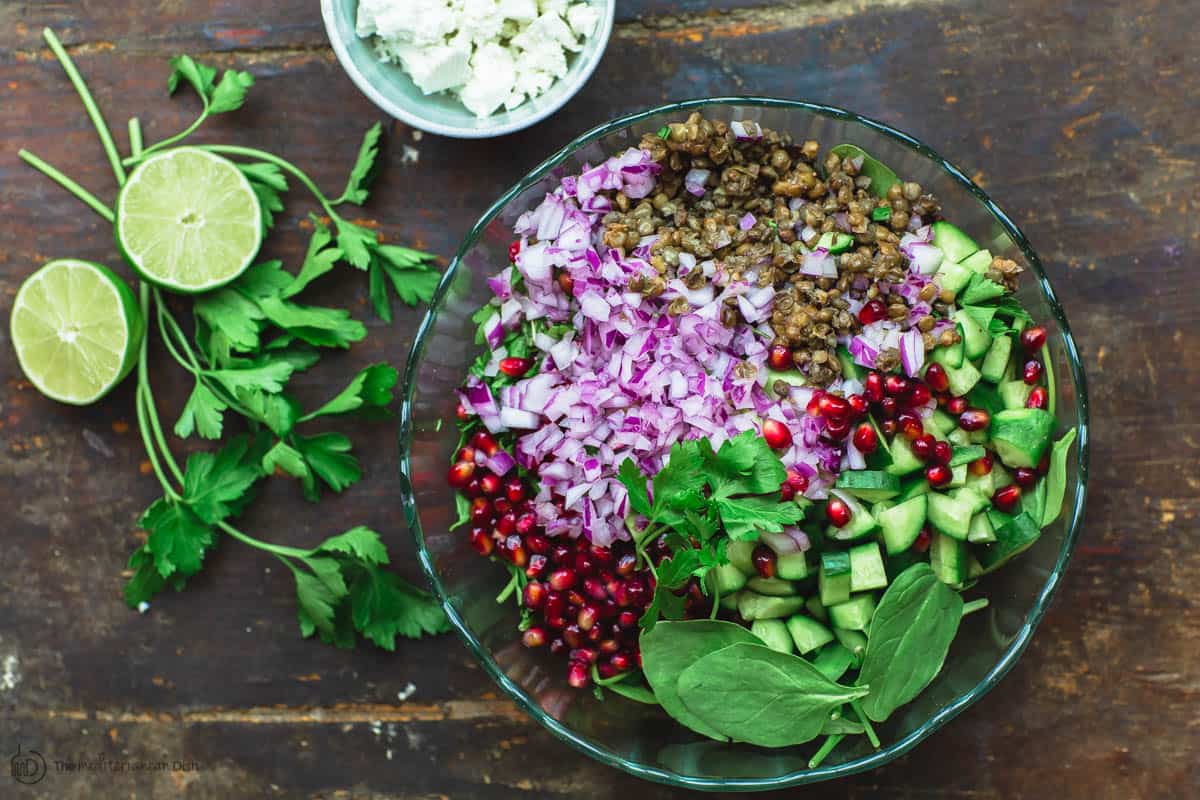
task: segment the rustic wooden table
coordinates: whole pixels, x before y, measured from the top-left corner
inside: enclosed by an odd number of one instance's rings
[[[1200,451],[1200,223],[1200,60],[1194,43],[1195,4],[1177,0],[1016,0],[1004,4],[975,0],[622,0],[608,54],[585,90],[549,121],[501,141],[464,142],[424,135],[392,122],[390,160],[365,215],[391,237],[447,255],[490,201],[551,150],[595,123],[669,99],[740,92],[795,97],[840,104],[906,129],[963,165],[1019,221],[1048,265],[1082,348],[1092,388],[1093,475],[1085,530],[1065,583],[1027,654],[999,688],[907,758],[877,772],[803,792],[811,797],[1063,798],[1179,798],[1200,796],[1200,638],[1196,544]],[[198,769],[130,774],[54,770],[36,787],[0,780],[0,797],[348,798],[670,797],[672,792],[601,767],[557,742],[504,701],[454,637],[403,645],[397,654],[338,651],[298,638],[289,578],[251,551],[226,546],[183,595],[164,596],[142,617],[121,603],[122,566],[136,542],[135,519],[154,494],[133,424],[129,383],[97,407],[75,410],[46,401],[22,381],[7,343],[0,350],[0,507],[7,518],[0,539],[0,755],[35,748],[52,761],[95,757],[196,762]],[[182,127],[195,105],[164,100],[165,58],[183,51],[259,78],[246,110],[213,124],[208,136],[262,143],[306,166],[325,187],[340,184],[361,130],[381,115],[346,79],[326,43],[316,0],[0,1],[0,316],[7,318],[18,282],[47,258],[69,255],[116,263],[110,232],[74,200],[18,162],[15,151],[25,144],[110,199],[115,186],[71,89],[40,39],[44,24],[59,31],[113,122],[140,114],[151,139]],[[300,543],[368,521],[401,553],[412,552],[398,505],[394,447],[369,450],[365,483],[313,514],[286,486],[273,492],[245,522]],[[400,365],[420,315],[408,311],[389,327],[373,320],[369,342],[344,357],[343,369],[385,357]],[[306,207],[297,201],[281,221],[279,256],[296,259]],[[323,299],[363,306],[365,286],[350,274]],[[174,409],[186,390],[181,382],[159,390]],[[301,388],[318,396],[330,388],[312,377]],[[401,163],[404,144],[420,158]]]

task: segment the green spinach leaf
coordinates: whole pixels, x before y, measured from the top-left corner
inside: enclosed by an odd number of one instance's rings
[[[1072,428],[1053,445],[1050,458],[1050,469],[1044,482],[1046,489],[1045,503],[1041,523],[1044,528],[1056,520],[1061,512],[1065,496],[1066,484],[1066,465],[1071,447],[1077,437],[1077,429]]]
[[[831,152],[844,159],[862,158],[859,174],[872,179],[868,190],[877,197],[885,198],[890,187],[900,182],[896,173],[858,146],[849,144],[841,144],[834,147]]]

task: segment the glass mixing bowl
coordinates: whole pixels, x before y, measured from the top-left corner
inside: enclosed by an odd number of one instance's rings
[[[881,766],[910,750],[989,691],[1008,672],[1028,644],[1061,579],[1076,540],[1085,500],[1089,437],[1085,376],[1067,321],[1038,258],[1019,228],[966,174],[919,141],[885,125],[836,108],[797,101],[760,98],[717,98],[678,103],[623,117],[589,131],[544,161],[492,205],[470,232],[448,268],[419,331],[407,364],[400,436],[403,503],[422,566],[457,631],[484,669],[516,703],[559,738],[597,760],[646,779],[699,790],[736,791],[784,788],[847,775]],[[1070,462],[1064,512],[1030,550],[979,584],[991,603],[987,611],[966,617],[941,674],[919,697],[878,728],[884,747],[874,751],[863,737],[842,743],[818,769],[806,768],[815,745],[772,750],[705,739],[675,723],[658,709],[611,696],[604,703],[566,685],[563,661],[520,645],[515,604],[494,602],[509,573],[471,550],[465,530],[447,531],[455,517],[454,493],[444,480],[457,439],[454,393],[478,353],[470,315],[491,296],[484,280],[507,264],[512,225],[519,214],[535,206],[563,175],[578,173],[585,162],[595,164],[669,122],[683,120],[692,110],[717,119],[751,119],[800,139],[816,138],[825,147],[846,141],[863,147],[905,179],[917,181],[938,196],[949,219],[994,254],[1015,260],[1027,270],[1017,296],[1036,319],[1049,327],[1050,362],[1059,387],[1055,412],[1062,427],[1079,426],[1078,457]]]

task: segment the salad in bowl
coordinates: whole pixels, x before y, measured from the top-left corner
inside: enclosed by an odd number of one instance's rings
[[[458,363],[435,364],[440,430],[444,516],[421,510],[422,553],[455,622],[525,702],[535,695],[540,719],[602,730],[615,717],[668,733],[649,764],[624,756],[619,766],[690,775],[687,784],[707,789],[703,753],[741,753],[735,776],[789,781],[872,758],[933,705],[945,709],[946,666],[965,642],[991,635],[987,667],[1012,646],[1013,600],[1028,593],[1000,577],[1021,564],[1064,514],[1077,520],[1083,490],[1073,457],[1082,419],[1056,413],[1077,395],[1058,391],[1051,337],[1062,337],[1061,321],[1021,293],[1027,258],[1001,236],[981,244],[965,231],[978,214],[977,200],[962,209],[876,150],[879,133],[777,124],[754,109],[700,106],[626,129],[622,143],[591,141],[574,168],[551,166],[483,235],[510,238],[496,261],[469,252],[477,288],[447,276],[442,299],[469,334]],[[483,586],[485,570],[494,576],[485,598],[448,587]],[[411,483],[410,512],[423,501]],[[418,413],[409,401],[406,430]]]

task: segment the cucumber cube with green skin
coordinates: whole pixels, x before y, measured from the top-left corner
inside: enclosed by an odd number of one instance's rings
[[[747,576],[756,575],[757,571],[753,565],[752,557],[753,551],[757,545],[757,541],[730,541],[727,547],[726,554],[730,563]]]
[[[872,541],[851,548],[849,552],[851,564],[851,592],[861,592],[885,587],[888,583],[887,577],[878,543]]]
[[[951,494],[954,499],[968,507],[971,514],[975,514],[988,508],[991,504],[990,495],[986,496],[974,489],[968,486],[955,489]]]
[[[938,531],[958,540],[966,540],[969,530],[970,521],[972,514],[971,507],[948,495],[934,492],[929,495],[927,513],[929,523]]]
[[[950,393],[957,396],[966,396],[982,377],[978,369],[969,360],[964,360],[960,366],[954,367],[944,365],[948,380]]]
[[[844,526],[840,528],[829,527],[827,534],[830,538],[840,541],[851,541],[862,538],[872,533],[877,527],[877,522],[865,505],[845,491],[838,489],[833,489],[831,494],[845,502],[851,513],[850,521]]]
[[[1006,466],[1014,468],[1025,467],[1034,468],[1050,444],[1056,423],[1055,416],[1042,409],[1021,408],[1002,411],[993,416],[991,426],[992,444],[1001,460]]]
[[[899,494],[901,489],[898,477],[885,471],[871,470],[854,470],[842,472],[839,476],[835,487],[868,502],[874,502],[891,498]]]
[[[738,609],[738,602],[741,593],[740,592],[728,595],[723,595],[720,597],[719,604],[721,608],[726,610],[735,611]]]
[[[898,504],[917,496],[925,494],[932,490],[928,482],[923,476],[909,481],[905,483],[901,495],[897,498]]]
[[[891,443],[892,463],[884,470],[894,476],[903,476],[924,468],[925,464],[914,454],[905,436],[896,436]]]
[[[947,439],[951,444],[957,447],[962,447],[969,446],[970,442],[968,431],[957,428],[948,434]]]
[[[990,498],[1000,486],[995,480],[996,473],[995,464],[993,464],[993,469],[985,475],[980,476],[968,473],[966,487],[976,490],[982,495]]]
[[[761,595],[750,591],[741,591],[738,596],[738,611],[744,619],[751,621],[761,619],[773,619],[787,617],[799,610],[804,604],[804,598],[799,596],[783,597],[777,597]]]
[[[929,494],[919,494],[880,514],[879,521],[885,546],[888,554],[893,555],[906,551],[914,544],[926,519]],[[924,483],[928,491],[928,482]]]
[[[800,372],[794,370],[778,371],[767,368],[767,375],[766,386],[769,391],[774,387],[777,381],[782,381],[792,386],[805,387],[809,385],[806,379]]]
[[[809,573],[808,561],[805,552],[797,552],[778,556],[776,564],[776,577],[790,581],[802,580],[808,577]]]
[[[939,408],[934,410],[931,420],[933,428],[943,434],[947,434],[957,426],[957,421],[942,409]]]
[[[975,544],[986,544],[997,541],[994,530],[987,513],[977,513],[972,518],[968,533],[968,542]]]
[[[810,657],[810,662],[813,666],[830,680],[837,681],[850,669],[854,661],[854,656],[848,649],[838,642],[834,641],[823,646]]]
[[[989,430],[980,430],[978,431],[972,431],[968,433],[968,441],[972,444],[983,445],[990,441]]]
[[[962,231],[951,223],[944,221],[937,221],[932,224],[933,236],[933,244],[943,251],[946,260],[957,263],[961,262],[979,250],[978,245]]]
[[[777,578],[764,578],[757,575],[747,580],[746,587],[750,590],[759,594],[780,597],[789,597],[797,594],[796,588],[790,581]]]
[[[721,596],[732,594],[742,589],[747,584],[747,575],[730,562],[716,566],[708,572],[706,578],[709,588]]]
[[[787,629],[797,651],[802,655],[809,653],[833,641],[835,636],[826,626],[814,619],[801,615],[796,615],[787,620]]]
[[[996,541],[981,550],[979,560],[985,572],[992,572],[1033,545],[1040,535],[1040,526],[1028,513],[1021,512],[1005,525],[995,528]]]
[[[1006,410],[1018,410],[1024,408],[1033,387],[1022,380],[1015,380],[999,383],[998,391]]]
[[[991,337],[987,330],[978,323],[973,316],[961,308],[952,318],[960,325],[964,339],[964,351],[966,358],[973,359],[983,356],[991,345]]]
[[[965,464],[969,465],[972,462],[986,455],[986,449],[979,445],[960,445],[953,449],[949,466],[954,467]]]
[[[772,619],[760,619],[753,622],[751,626],[751,632],[761,640],[770,649],[786,654],[791,654],[793,650],[793,641],[786,624],[782,620]]]
[[[968,579],[968,561],[969,555],[966,542],[940,533],[935,533],[931,542],[930,551],[930,563],[937,578],[948,585],[959,585]]]
[[[936,347],[929,356],[930,363],[937,363],[948,369],[960,367],[963,363],[965,358],[963,342],[961,340],[952,345]]]
[[[993,257],[989,250],[979,250],[962,260],[961,264],[974,272],[980,274],[985,274],[993,261]]]
[[[848,234],[842,233],[826,232],[821,235],[818,241],[815,249],[826,249],[832,254],[838,254],[847,250],[854,244],[854,238]]]
[[[1004,378],[1013,347],[1013,336],[1000,336],[994,338],[984,358],[981,368],[982,378],[998,385]]]
[[[935,281],[944,289],[958,294],[967,286],[974,273],[966,266],[944,259],[935,277]]]
[[[850,595],[850,559],[848,553],[839,551],[832,551],[821,554],[821,565],[818,578],[819,592],[822,604],[827,607],[848,600]]]
[[[867,637],[860,631],[833,627],[833,633],[838,642],[848,649],[854,657],[855,661],[853,665],[856,668],[861,665],[861,660],[865,652],[867,644]]]
[[[856,594],[848,601],[828,607],[831,624],[836,628],[847,630],[853,630],[866,631],[876,608],[876,601],[872,593]]]
[[[949,488],[956,488],[965,486],[968,470],[966,464],[961,464],[951,468],[951,472],[952,476],[950,481],[946,486]]]
[[[812,596],[806,601],[805,608],[812,617],[820,621],[825,622],[829,619],[824,605],[822,604],[819,596]]]

